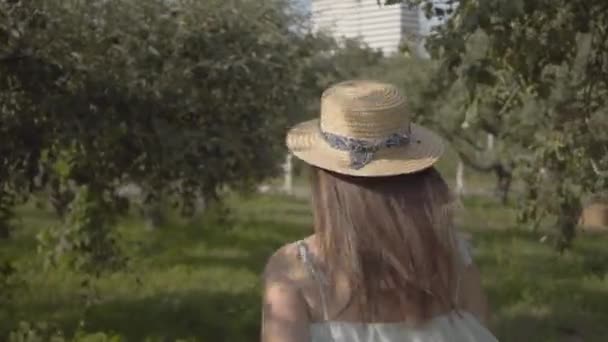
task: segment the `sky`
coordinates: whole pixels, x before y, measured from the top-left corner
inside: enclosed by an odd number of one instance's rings
[[[304,11],[309,12],[310,10],[311,4],[311,0],[290,0],[292,1],[300,8]]]

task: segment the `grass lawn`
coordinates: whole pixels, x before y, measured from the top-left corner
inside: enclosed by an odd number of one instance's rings
[[[111,331],[123,336],[129,341],[173,341],[177,339],[192,341],[258,341],[259,331],[260,274],[268,256],[279,246],[309,234],[311,220],[308,203],[290,198],[271,196],[255,196],[232,201],[234,212],[231,222],[221,225],[209,222],[185,223],[176,219],[159,231],[146,231],[140,221],[134,218],[123,221],[120,226],[131,270],[104,277],[94,283],[96,297],[85,296],[80,286],[83,277],[64,271],[42,272],[34,238],[37,229],[53,222],[52,216],[42,212],[24,209],[21,213],[22,223],[13,240],[0,242],[0,258],[17,257],[20,273],[26,282],[17,289],[11,304],[0,307],[0,342],[23,320],[47,322],[69,332],[81,326],[87,331]],[[516,228],[513,211],[489,201],[472,198],[467,200],[458,220],[460,227],[472,234],[476,248],[476,259],[480,266],[493,309],[492,329],[502,341],[607,341],[608,335],[608,237],[599,235],[579,237],[572,251],[560,256],[548,246],[539,242],[539,234]]]

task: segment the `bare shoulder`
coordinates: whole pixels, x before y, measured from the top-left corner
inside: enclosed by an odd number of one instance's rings
[[[290,243],[277,250],[268,260],[263,276],[264,285],[262,311],[262,341],[268,342],[289,341],[310,341],[308,330],[309,316],[307,303],[302,291],[298,275],[301,269],[298,257],[298,248],[296,243]]]
[[[271,279],[280,279],[287,282],[297,282],[303,278],[303,266],[299,256],[298,245],[296,241],[283,246],[273,253],[270,258],[269,258],[265,267],[263,276],[265,280]]]

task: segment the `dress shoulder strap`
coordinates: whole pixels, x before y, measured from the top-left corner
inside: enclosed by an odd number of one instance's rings
[[[313,259],[312,255],[309,250],[308,245],[303,240],[297,241],[298,253],[299,257],[305,265],[316,283],[318,287],[323,313],[323,318],[325,321],[329,320],[328,310],[327,305],[327,298],[325,289],[324,278],[317,268]]]
[[[467,267],[473,264],[472,250],[472,246],[468,240],[463,234],[459,233],[456,236],[458,252],[461,258],[464,266]],[[456,281],[456,298],[455,296],[456,301],[459,301],[459,297],[461,285],[462,273],[458,273]]]
[[[459,253],[466,267],[473,263],[472,252],[472,248],[471,244],[466,237],[462,234],[458,234],[457,237],[457,241]]]

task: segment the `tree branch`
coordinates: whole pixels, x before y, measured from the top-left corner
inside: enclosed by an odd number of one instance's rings
[[[438,131],[453,145],[456,152],[458,153],[459,157],[466,165],[479,172],[489,172],[497,168],[497,163],[485,164],[479,161],[465,153],[462,147],[462,142],[469,145],[474,148],[476,148],[475,144],[471,144],[470,138],[462,137],[457,137],[453,135],[448,133],[444,128],[438,126]],[[482,148],[477,150],[483,150]]]
[[[499,129],[496,127],[492,125],[486,120],[480,120],[480,125],[481,129],[482,129],[488,133],[494,135],[494,136],[498,136],[499,134]]]
[[[441,135],[447,138],[451,143],[457,144],[457,140],[463,141],[472,148],[480,152],[484,151],[485,147],[481,145],[470,137],[465,135],[455,135],[449,130],[440,126],[437,126],[437,129]]]
[[[466,165],[479,172],[488,172],[492,171],[497,168],[496,167],[496,163],[491,163],[487,165],[484,165],[480,162],[469,156],[458,148],[456,148],[456,152],[458,153],[459,157],[464,163]]]
[[[30,57],[29,55],[23,54],[14,54],[12,55],[0,56],[0,63],[4,63],[13,62],[24,59]]]
[[[608,177],[608,170],[600,170],[599,168],[593,159],[590,159],[590,162],[593,170],[596,175],[602,177]]]

